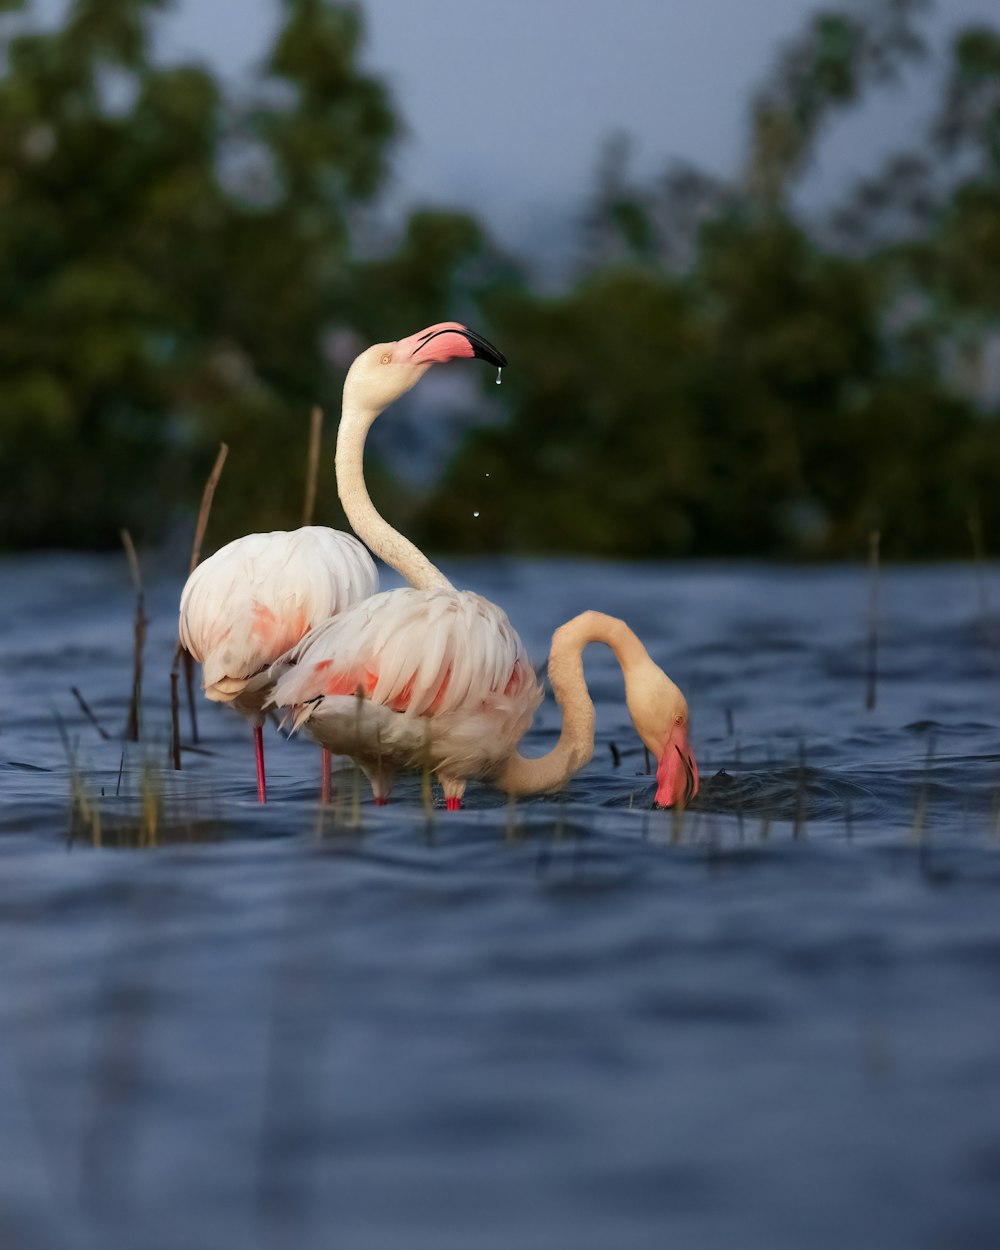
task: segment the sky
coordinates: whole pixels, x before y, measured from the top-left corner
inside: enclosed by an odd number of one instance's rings
[[[406,133],[395,154],[388,203],[398,209],[419,202],[473,209],[502,243],[519,250],[557,249],[593,183],[601,143],[617,131],[633,137],[635,173],[652,176],[680,158],[722,176],[738,171],[745,144],[748,99],[783,41],[798,31],[819,0],[478,0],[366,0],[363,65],[389,85]],[[884,89],[862,110],[832,126],[800,197],[807,210],[829,204],[857,177],[873,171],[887,150],[913,142],[915,118],[926,115],[933,93],[934,65],[914,73],[904,87]],[[160,31],[162,56],[207,58],[228,75],[238,76],[258,61],[279,18],[279,0],[182,0]],[[968,21],[997,19],[996,0],[938,0],[926,23],[934,42],[943,49],[949,30]]]

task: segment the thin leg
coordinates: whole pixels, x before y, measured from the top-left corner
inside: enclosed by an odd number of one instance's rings
[[[446,811],[456,811],[461,809],[463,796],[466,786],[466,780],[438,774],[438,778],[443,788],[446,800]]]
[[[257,777],[258,799],[261,804],[266,803],[266,793],[262,725],[255,725],[254,731]]]
[[[321,753],[321,803],[328,804],[331,799],[331,783],[332,761],[331,753],[326,748],[322,748]]]

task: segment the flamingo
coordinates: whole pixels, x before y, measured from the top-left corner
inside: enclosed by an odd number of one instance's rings
[[[428,768],[438,775],[450,811],[460,807],[468,779],[485,779],[513,796],[558,789],[591,758],[594,744],[594,709],[583,678],[582,653],[589,641],[609,644],[623,671],[628,709],[641,739],[657,758],[656,802],[663,807],[690,800],[698,790],[697,766],[688,741],[688,708],[682,692],[650,658],[642,643],[624,622],[597,612],[585,612],[560,627],[553,636],[548,674],[564,719],[557,746],[538,759],[526,758],[516,750],[543,696],[522,642],[501,608],[475,593],[456,589],[426,556],[377,513],[364,485],[363,454],[367,431],[387,405],[411,388],[434,363],[475,355],[503,368],[507,360],[485,339],[456,322],[438,324],[398,342],[374,345],[355,360],[346,378],[336,460],[339,495],[355,533],[408,580],[411,586],[374,595],[314,629],[271,669],[267,705],[289,709],[293,730],[304,726],[325,749],[352,756],[370,779],[377,804],[386,803],[397,771]]]
[[[307,526],[291,532],[280,531],[243,536],[221,548],[193,571],[182,592],[180,608],[180,641],[203,667],[203,686],[207,699],[227,703],[250,720],[253,725],[259,802],[266,802],[263,738],[264,706],[269,690],[268,668],[315,626],[378,591],[378,572],[366,548],[353,536],[324,527]],[[492,362],[498,354],[470,331],[459,356],[485,353]],[[411,549],[412,576],[422,584],[425,572]],[[330,761],[324,748],[323,797],[327,794]],[[449,323],[422,332],[427,338],[454,325]],[[345,411],[340,428],[350,427],[351,414]],[[367,499],[362,473],[359,489]]]
[[[208,700],[226,703],[251,720],[254,736],[259,802],[267,802],[262,731],[271,665],[313,627],[378,591],[378,573],[370,554],[356,537],[326,527],[306,526],[296,530],[249,534],[226,544],[194,569],[184,587],[180,601],[179,632],[181,643],[203,667],[203,689]],[[328,758],[324,749],[323,778],[324,792],[328,783]]]

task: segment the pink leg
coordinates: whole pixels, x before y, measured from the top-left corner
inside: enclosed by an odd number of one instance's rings
[[[451,811],[456,811],[461,809],[462,804],[462,800],[460,796],[448,796],[446,799],[446,810]]]
[[[388,805],[389,801],[388,797],[384,796],[376,795],[374,799],[375,805],[380,807]]]
[[[321,751],[321,802],[325,804],[329,803],[331,799],[331,780],[332,758],[330,752],[324,748]]]
[[[257,777],[258,799],[261,804],[266,803],[266,790],[263,746],[262,725],[255,725],[254,731]]]

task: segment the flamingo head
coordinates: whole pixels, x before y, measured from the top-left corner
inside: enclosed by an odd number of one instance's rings
[[[363,391],[365,400],[380,410],[410,389],[432,365],[462,358],[480,358],[499,368],[506,367],[507,359],[482,336],[456,322],[443,322],[431,326],[399,341],[373,345],[360,354],[351,365],[345,385],[345,399],[349,392]]]
[[[688,709],[686,700],[680,688],[646,655],[642,662],[626,673],[626,698],[629,711],[640,737],[657,762],[655,805],[659,807],[684,806],[697,794],[699,781],[697,764],[688,740]]]

